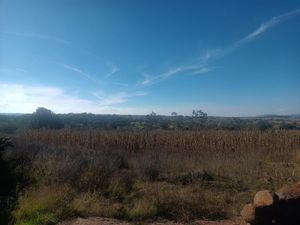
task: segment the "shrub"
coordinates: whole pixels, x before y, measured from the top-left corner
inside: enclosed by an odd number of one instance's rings
[[[27,190],[24,194],[19,197],[18,203],[13,215],[15,219],[15,225],[48,225],[55,224],[62,219],[66,218],[71,215],[70,211],[68,207],[72,194],[69,188],[65,187],[41,186],[43,187],[38,187]]]

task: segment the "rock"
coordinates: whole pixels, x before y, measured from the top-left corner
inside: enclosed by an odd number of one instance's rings
[[[267,190],[263,190],[265,191],[261,191],[257,192],[257,193],[254,198],[253,203],[256,207],[263,207],[272,206],[278,199],[278,198],[275,193],[271,192]]]
[[[241,213],[241,215],[245,222],[250,224],[251,225],[268,225],[272,223],[273,215],[273,207],[271,206],[261,207],[257,207],[253,204],[246,204],[242,210]]]
[[[300,182],[299,182],[293,185],[287,186],[286,186],[282,188],[276,192],[279,198],[278,208],[275,218],[276,216],[276,220],[280,223],[289,224],[293,224],[297,225],[300,224]]]
[[[279,198],[279,200],[283,200],[296,199],[300,198],[300,182],[297,183],[293,185],[286,186],[277,191],[276,193]]]
[[[271,224],[275,213],[275,205],[278,201],[278,196],[274,193],[270,191],[266,190],[264,190],[256,193],[253,200],[253,204],[255,208],[255,221],[250,224],[254,224],[263,225]]]
[[[241,212],[241,214],[242,218],[246,221],[244,222],[250,223],[254,223],[255,221],[255,206],[252,204],[246,204],[243,208]]]
[[[300,182],[293,185],[287,186],[282,188],[275,193],[266,190],[260,191],[254,196],[253,203],[245,205],[241,213],[243,219],[248,223],[252,225],[267,225],[271,224],[284,225],[300,225]]]

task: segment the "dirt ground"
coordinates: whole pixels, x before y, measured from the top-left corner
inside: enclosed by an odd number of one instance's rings
[[[159,221],[139,222],[133,223],[135,222],[128,222],[114,219],[106,218],[84,218],[86,219],[80,218],[76,218],[78,219],[75,219],[58,224],[59,225],[135,225],[133,224],[142,225],[182,225],[186,224],[193,225],[246,225],[246,223],[242,222],[243,221],[239,218],[232,220],[211,221],[197,220],[193,222],[186,223],[176,222],[164,220]]]

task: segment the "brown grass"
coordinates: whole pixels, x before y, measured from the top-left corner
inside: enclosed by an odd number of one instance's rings
[[[203,151],[208,152],[220,151],[224,152],[245,151],[256,149],[277,152],[298,148],[300,144],[300,131],[269,131],[265,132],[259,131],[216,131],[212,130],[198,131],[136,131],[94,130],[82,131],[67,129],[61,130],[46,130],[42,131],[34,130],[29,131],[24,134],[25,139],[30,142],[35,141],[53,145],[64,145],[76,147],[82,147],[90,149],[109,148],[119,148],[123,150],[131,151],[135,152],[147,149],[160,148],[166,148],[169,150],[179,150],[181,154],[182,151],[197,152]]]
[[[31,189],[26,189],[21,198],[15,215],[20,215],[19,210],[24,211],[24,199],[37,199],[44,186],[50,187],[69,187],[67,193],[72,193],[70,198],[66,199],[64,204],[69,212],[68,216],[103,216],[139,220],[160,217],[187,221],[199,218],[224,218],[238,215],[242,205],[252,198],[253,193],[261,189],[276,189],[285,184],[300,180],[300,166],[299,162],[300,148],[300,131],[269,131],[265,132],[255,131],[175,131],[113,131],[91,130],[86,131],[68,130],[51,131],[43,130],[39,131],[29,131],[15,139],[16,147],[9,157],[23,162],[35,191]],[[45,210],[52,215],[53,211]],[[20,217],[15,217],[20,221]]]

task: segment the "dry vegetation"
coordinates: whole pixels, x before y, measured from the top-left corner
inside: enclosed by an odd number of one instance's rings
[[[300,131],[160,131],[112,131],[90,130],[86,131],[68,130],[41,130],[39,131],[28,131],[15,139],[15,148],[6,155],[7,160],[17,162],[16,173],[20,173],[30,181],[21,193],[14,215],[17,224],[23,225],[52,224],[69,217],[80,216],[101,216],[137,220],[161,217],[171,219],[186,221],[200,218],[217,219],[237,216],[240,210],[245,203],[250,201],[254,193],[261,189],[267,189],[274,190],[287,183],[291,183],[300,180]]]

